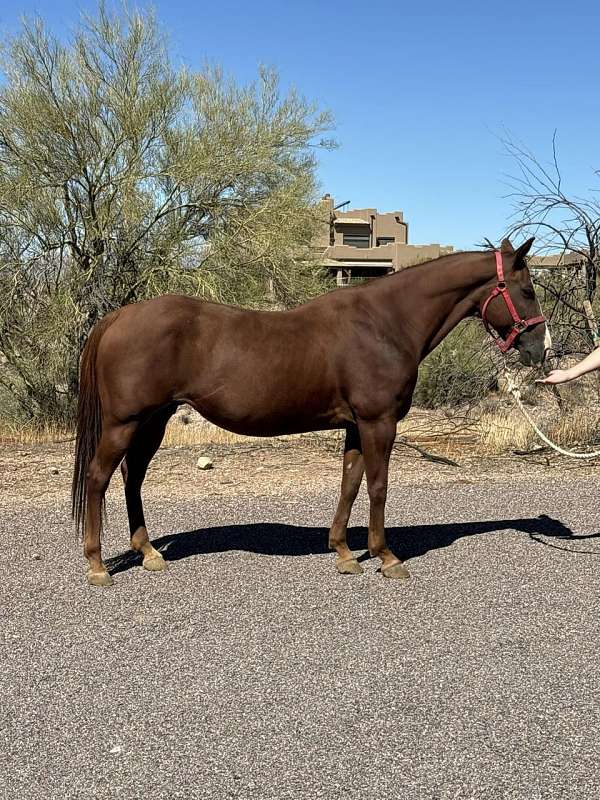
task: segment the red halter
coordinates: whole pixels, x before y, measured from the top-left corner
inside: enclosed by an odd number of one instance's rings
[[[512,347],[513,343],[517,336],[527,329],[545,321],[545,317],[542,315],[523,320],[518,313],[513,303],[505,281],[501,251],[495,251],[496,261],[497,283],[492,291],[484,303],[481,312],[482,320],[487,330],[493,337],[501,352],[505,353]],[[499,335],[495,335],[486,317],[486,311],[490,302],[498,295],[501,295],[514,321],[506,338],[504,339]]]

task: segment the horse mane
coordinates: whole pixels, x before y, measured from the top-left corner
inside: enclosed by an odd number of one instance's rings
[[[414,270],[418,270],[422,268],[428,268],[437,263],[447,261],[451,261],[457,258],[469,255],[476,255],[480,253],[480,250],[459,250],[448,253],[402,268],[397,271],[381,277],[387,277],[389,278],[407,273]],[[476,246],[483,248],[486,252],[493,251],[497,249],[489,240],[485,240],[490,246],[481,244]],[[379,278],[374,278],[369,281],[367,281],[365,285],[373,281],[379,280]]]

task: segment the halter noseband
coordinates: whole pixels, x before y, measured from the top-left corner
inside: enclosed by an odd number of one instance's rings
[[[517,336],[527,329],[545,321],[545,317],[542,315],[526,319],[521,318],[516,309],[513,303],[505,281],[502,257],[500,250],[495,252],[496,261],[497,281],[496,285],[484,303],[481,312],[481,317],[487,331],[491,334],[502,353],[506,352],[512,347],[513,343]],[[499,334],[495,335],[486,317],[486,311],[490,302],[498,295],[501,295],[511,315],[513,322],[508,334],[504,340]]]

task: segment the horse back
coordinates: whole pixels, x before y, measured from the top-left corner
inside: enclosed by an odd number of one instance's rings
[[[103,387],[103,403],[117,405],[110,412],[120,418],[142,414],[141,406],[150,409],[172,402],[188,402],[208,419],[230,430],[264,435],[338,426],[352,417],[344,392],[344,348],[339,346],[344,322],[334,297],[328,302],[313,302],[289,311],[254,311],[199,300],[191,297],[171,295],[125,307],[103,337],[98,355]]]

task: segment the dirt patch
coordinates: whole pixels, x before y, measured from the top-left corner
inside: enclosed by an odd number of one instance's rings
[[[309,437],[290,440],[251,441],[229,445],[219,444],[161,449],[150,466],[144,488],[145,496],[166,496],[179,499],[213,496],[290,496],[323,491],[337,491],[340,482],[342,442],[333,440],[325,442]],[[451,453],[459,467],[427,461],[419,453],[397,444],[393,452],[389,481],[394,485],[464,484],[503,480],[519,482],[560,477],[571,480],[600,473],[600,461],[578,462],[542,452],[531,456],[508,456],[488,458],[472,453]],[[50,502],[63,501],[69,497],[73,464],[72,443],[27,445],[4,445],[0,454],[0,507],[31,501]],[[195,467],[199,456],[210,456],[215,468],[204,472]],[[115,474],[110,491],[121,493],[120,475]]]

